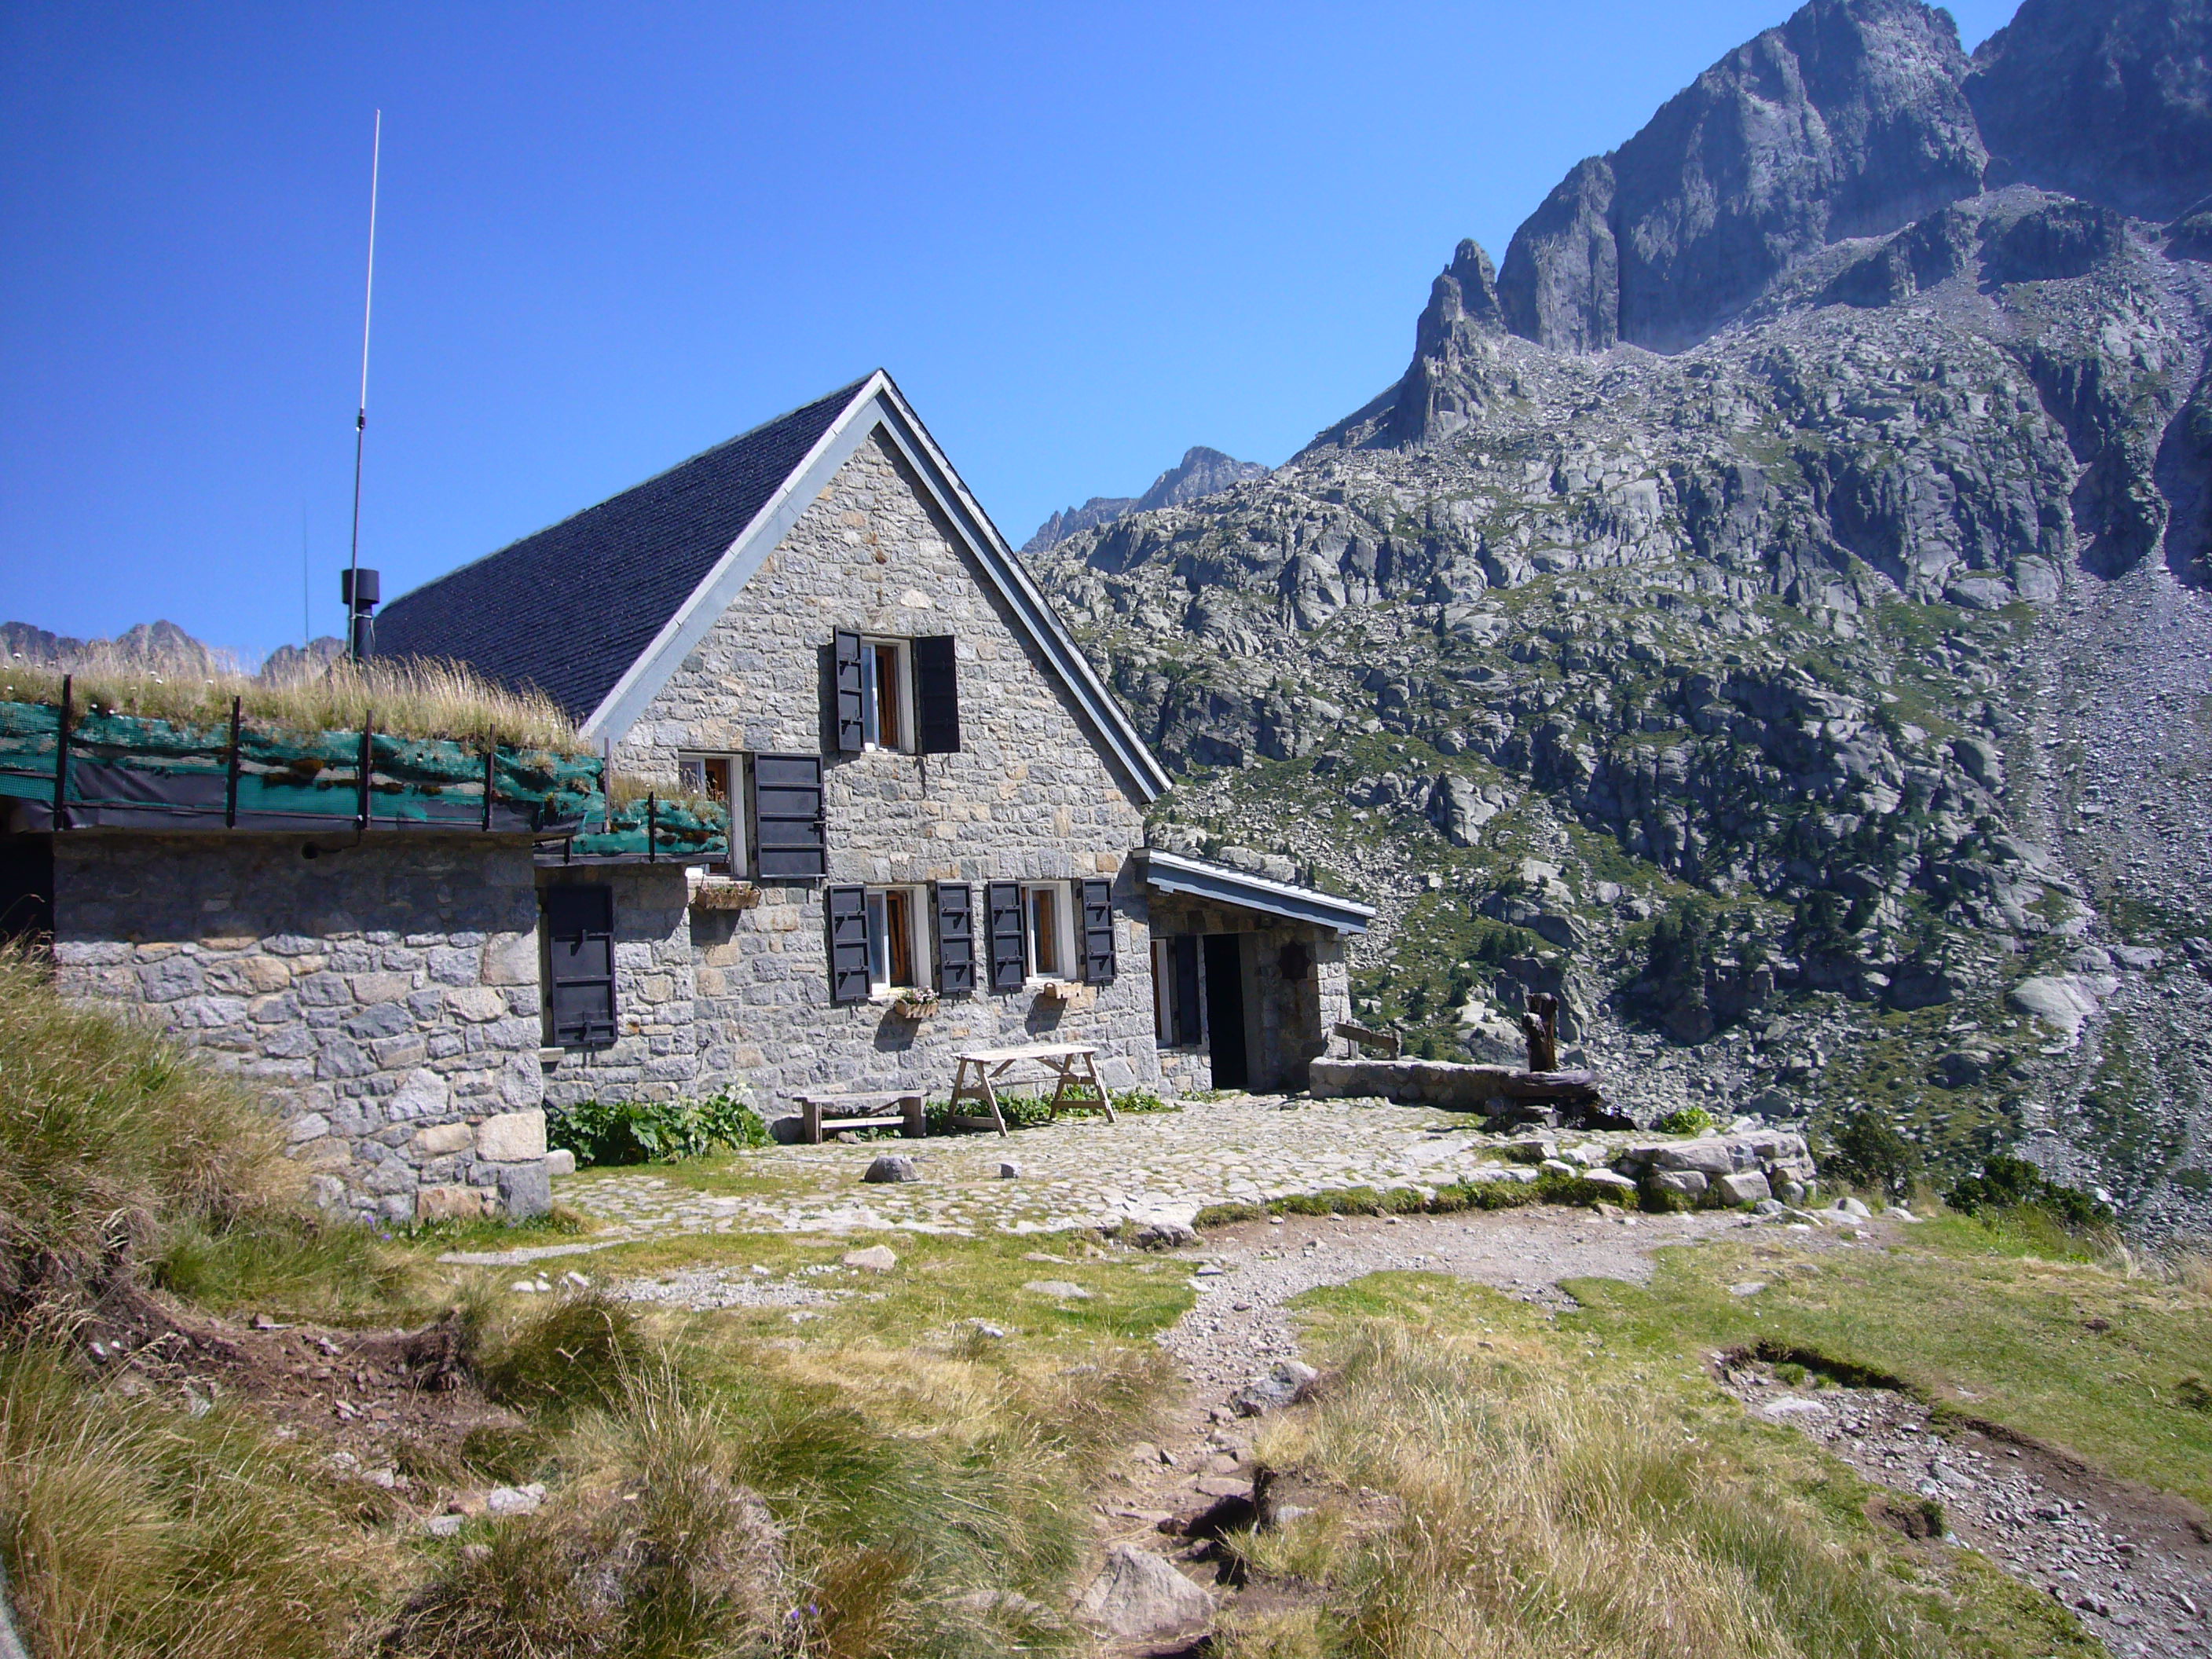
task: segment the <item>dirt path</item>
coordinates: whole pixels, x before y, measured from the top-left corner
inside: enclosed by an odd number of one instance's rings
[[[1710,1213],[1607,1218],[1586,1210],[1535,1206],[1516,1211],[1391,1218],[1286,1217],[1275,1223],[1246,1223],[1207,1232],[1203,1246],[1188,1252],[1199,1301],[1160,1340],[1192,1381],[1183,1416],[1099,1506],[1118,1540],[1159,1545],[1157,1525],[1165,1516],[1188,1514],[1249,1486],[1251,1421],[1236,1415],[1231,1396],[1279,1361],[1298,1358],[1294,1321],[1285,1304],[1306,1291],[1385,1271],[1428,1271],[1468,1278],[1534,1303],[1565,1309],[1572,1304],[1557,1287],[1563,1279],[1607,1277],[1643,1284],[1653,1272],[1650,1252],[1663,1245],[1695,1243],[1747,1224],[1741,1217]]]
[[[1171,1551],[1158,1523],[1250,1492],[1252,1420],[1237,1416],[1231,1396],[1279,1361],[1298,1358],[1295,1322],[1285,1305],[1301,1292],[1382,1271],[1432,1271],[1468,1278],[1543,1306],[1571,1307],[1559,1282],[1589,1276],[1647,1283],[1657,1247],[1702,1242],[1750,1224],[1737,1217],[1707,1214],[1623,1218],[1548,1208],[1391,1218],[1293,1217],[1220,1229],[1189,1252],[1199,1301],[1161,1340],[1192,1382],[1183,1414],[1157,1446],[1142,1448],[1098,1506],[1113,1541]],[[1722,1383],[1765,1420],[1794,1425],[1850,1463],[1864,1479],[1901,1494],[1887,1519],[1906,1529],[1932,1497],[1954,1535],[2074,1610],[2116,1656],[2212,1655],[2212,1538],[2186,1502],[2104,1477],[2063,1454],[1996,1431],[1936,1431],[1919,1403],[1884,1389],[1820,1389],[1816,1396],[1782,1386],[1771,1367],[1739,1359],[1720,1370]],[[1191,1565],[1192,1575],[1211,1584],[1211,1568]]]

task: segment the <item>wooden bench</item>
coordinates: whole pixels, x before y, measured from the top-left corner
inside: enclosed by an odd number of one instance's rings
[[[839,1133],[850,1130],[890,1127],[900,1128],[906,1138],[919,1139],[927,1137],[924,1097],[921,1092],[879,1093],[824,1093],[793,1096],[800,1109],[803,1139],[806,1144],[822,1145],[827,1125],[830,1133]]]
[[[1096,1070],[1096,1048],[1071,1044],[1031,1044],[1006,1048],[957,1054],[949,1124],[956,1127],[1008,1132],[995,1085],[1009,1069],[1021,1063],[1035,1064],[1057,1080],[1048,1104],[1050,1116],[1055,1120],[1062,1109],[1103,1109],[1109,1122],[1117,1121],[1109,1097]],[[990,1115],[961,1113],[959,1109],[964,1101],[985,1105]]]

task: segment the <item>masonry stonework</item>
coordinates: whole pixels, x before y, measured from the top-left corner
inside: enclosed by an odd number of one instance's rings
[[[675,782],[680,752],[819,752],[823,747],[820,651],[838,628],[897,639],[951,634],[957,641],[961,750],[928,757],[884,750],[824,758],[830,881],[884,884],[1113,878],[1118,976],[1062,1004],[1037,989],[947,1000],[934,1018],[912,1022],[882,1003],[832,1005],[820,886],[764,886],[745,908],[693,909],[700,1085],[748,1078],[772,1115],[799,1089],[949,1088],[957,1049],[1050,1040],[1096,1044],[1103,1073],[1115,1087],[1158,1080],[1144,891],[1124,855],[1143,842],[1139,799],[1112,769],[1057,677],[1035,653],[895,449],[878,433],[857,449],[615,749],[617,769],[663,785]]]
[[[112,1006],[138,1007],[270,1091],[284,1112],[289,1150],[313,1170],[318,1196],[331,1207],[383,1221],[483,1212],[495,1203],[520,1214],[544,1208],[538,913],[527,838],[405,836],[331,847],[328,838],[167,836],[86,831],[56,837],[56,963],[64,991]]]

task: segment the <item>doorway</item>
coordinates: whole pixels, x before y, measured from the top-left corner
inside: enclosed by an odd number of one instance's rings
[[[54,927],[54,860],[51,835],[0,835],[0,941],[18,941],[38,955],[50,954]]]
[[[1249,1086],[1243,987],[1242,935],[1210,934],[1204,937],[1206,1011],[1212,1087],[1243,1090]]]

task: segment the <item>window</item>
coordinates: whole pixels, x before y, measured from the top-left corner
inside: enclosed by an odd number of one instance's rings
[[[736,805],[742,796],[745,758],[740,755],[690,755],[678,757],[678,783],[689,793],[705,797],[731,811],[730,855],[707,866],[709,873],[728,877],[745,874],[744,827]]]
[[[1024,896],[1026,922],[1027,966],[1031,977],[1059,977],[1063,972],[1060,947],[1060,919],[1065,908],[1064,892],[1055,885],[1026,886]]]
[[[951,635],[910,639],[863,635],[855,631],[837,630],[825,657],[825,732],[834,751],[850,754],[872,750],[929,754],[956,752],[960,747],[956,650]]]
[[[616,992],[612,945],[613,923],[612,890],[604,885],[574,884],[547,887],[541,895],[544,922],[547,1032],[553,1044],[570,1048],[595,1048],[611,1046],[616,1041]]]
[[[832,1001],[854,1002],[925,985],[924,969],[929,959],[925,890],[906,887],[872,888],[839,884],[826,890]]]
[[[870,988],[872,994],[884,994],[896,989],[917,986],[921,981],[915,946],[919,907],[915,893],[907,889],[870,890],[865,899],[870,958]]]

